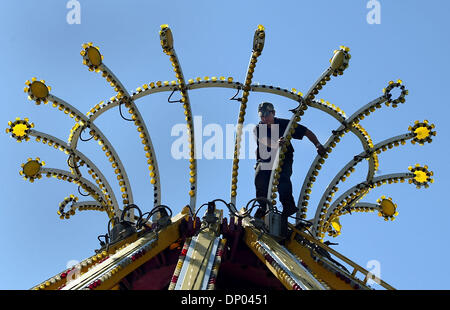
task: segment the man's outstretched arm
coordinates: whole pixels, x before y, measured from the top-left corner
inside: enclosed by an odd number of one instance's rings
[[[316,146],[317,152],[319,155],[323,156],[326,154],[326,150],[323,146],[319,141],[315,134],[310,130],[308,129],[306,129],[305,136]]]
[[[326,150],[323,146],[319,141],[315,134],[310,130],[305,127],[302,128],[305,130],[304,135],[305,136],[316,146],[317,151],[320,156],[324,156],[326,154]],[[283,137],[282,136],[279,140],[279,144],[281,145],[285,143],[285,141]],[[297,137],[297,139],[301,139],[302,135],[301,137]]]

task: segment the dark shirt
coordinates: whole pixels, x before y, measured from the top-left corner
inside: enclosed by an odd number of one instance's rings
[[[281,137],[282,137],[288,125],[289,121],[288,119],[283,119],[274,117],[274,123],[270,126],[266,125],[261,122],[256,126],[253,131],[255,138],[257,142],[257,151],[256,149],[257,162],[270,162],[271,160],[270,154],[271,148],[261,143],[260,145],[259,139],[266,137],[270,139],[272,136],[272,128],[276,132],[275,126],[279,125],[278,126],[278,136],[273,138],[276,142]],[[307,130],[305,126],[298,124],[292,137],[292,138],[301,140],[304,136]],[[293,155],[294,149],[290,142],[287,146],[287,149],[285,153],[285,160],[293,160]],[[260,153],[260,147],[265,149],[268,150],[264,152],[264,149]]]

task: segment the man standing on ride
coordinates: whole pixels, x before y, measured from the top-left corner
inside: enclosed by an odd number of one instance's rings
[[[277,168],[273,166],[278,147],[287,142],[283,139],[283,135],[289,123],[289,119],[276,118],[274,106],[269,102],[263,102],[258,107],[258,113],[261,120],[255,128],[253,132],[257,142],[257,163],[255,167],[255,176],[256,198],[262,197],[267,198],[268,188],[272,169]],[[287,217],[294,214],[298,211],[292,193],[292,184],[290,178],[292,174],[293,157],[294,147],[289,143],[286,150],[278,185],[278,190],[280,201],[283,206],[283,210],[282,215]],[[317,153],[322,156],[326,154],[326,150],[318,140],[315,134],[306,127],[298,124],[292,136],[293,139],[302,139],[305,135],[316,147]],[[267,208],[266,203],[260,201],[261,208],[256,212],[255,217],[263,217]]]

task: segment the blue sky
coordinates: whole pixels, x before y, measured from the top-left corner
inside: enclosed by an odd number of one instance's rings
[[[449,171],[448,158],[448,108],[446,93],[449,81],[448,1],[381,1],[381,24],[367,24],[367,1],[171,1],[93,1],[81,0],[81,24],[67,24],[66,0],[4,1],[0,13],[0,26],[3,43],[1,51],[0,78],[3,107],[0,122],[6,128],[8,122],[16,117],[28,117],[38,129],[66,141],[74,120],[50,106],[38,106],[27,100],[23,90],[25,81],[34,77],[45,80],[52,88],[52,93],[70,103],[84,113],[103,100],[108,100],[115,93],[100,75],[87,70],[79,53],[83,43],[91,42],[100,47],[106,65],[115,73],[130,92],[147,82],[175,80],[169,58],[161,50],[158,33],[161,24],[169,24],[174,35],[175,47],[186,78],[224,76],[243,82],[251,52],[254,31],[259,23],[267,29],[265,47],[256,67],[253,81],[305,92],[327,67],[334,50],[343,45],[350,47],[352,59],[343,76],[332,79],[318,96],[339,106],[349,116],[361,106],[378,97],[390,80],[402,79],[409,91],[406,103],[395,109],[383,107],[361,122],[376,143],[395,135],[406,133],[415,120],[428,120],[436,125],[437,134],[432,143],[421,146],[408,144],[379,155],[381,174],[407,172],[407,166],[426,163],[434,173],[435,183],[427,189],[418,189],[408,184],[388,185],[374,190],[362,200],[373,203],[384,194],[398,204],[399,214],[395,222],[385,222],[375,214],[354,214],[341,217],[342,235],[329,241],[340,243],[335,249],[364,267],[372,260],[380,262],[381,278],[398,289],[450,289],[447,278],[450,274],[443,265],[449,254],[447,231],[450,212],[446,197]],[[28,289],[65,269],[68,262],[90,257],[99,246],[97,236],[106,232],[107,217],[105,213],[90,211],[79,212],[69,220],[60,220],[56,213],[63,198],[78,192],[75,184],[44,178],[32,184],[19,177],[20,164],[38,156],[50,167],[66,169],[66,155],[34,141],[18,144],[4,133],[0,137],[0,159],[4,165],[0,190],[3,200],[0,210],[2,254],[0,258],[0,289]],[[145,97],[136,102],[145,120],[155,147],[161,175],[162,202],[171,207],[176,215],[188,201],[188,165],[186,161],[174,159],[169,151],[177,137],[170,136],[173,126],[184,122],[183,108],[167,102],[168,92]],[[134,125],[122,120],[117,108],[102,115],[96,122],[117,150],[129,176],[136,204],[146,211],[151,209],[153,195],[144,152]],[[228,100],[235,94],[233,90],[212,88],[190,91],[193,115],[202,117],[203,128],[209,124],[235,124],[239,108],[237,102]],[[217,198],[229,200],[231,165],[230,159],[198,160],[198,205]],[[310,205],[315,207],[322,192],[341,167],[362,150],[357,138],[348,134],[334,150],[314,185]],[[296,201],[304,178],[315,155],[315,147],[306,140],[293,142],[295,153],[293,177],[294,195]],[[279,117],[290,118],[295,102],[272,95],[251,93],[247,109],[246,124],[257,124],[256,106],[263,100],[274,102]],[[339,123],[324,113],[310,108],[301,121],[324,143]],[[254,159],[243,159],[240,164],[237,202],[241,208],[254,196],[253,177]],[[79,144],[79,148],[101,168],[119,197],[119,189],[114,174],[100,148],[93,141]],[[339,193],[362,181],[367,171],[367,164],[362,162],[355,173],[340,187]],[[314,216],[315,208],[309,207],[308,218]]]

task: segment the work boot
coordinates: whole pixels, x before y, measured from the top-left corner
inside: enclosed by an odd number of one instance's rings
[[[283,205],[283,210],[282,215],[287,217],[292,215],[299,211],[299,210],[296,206],[292,206],[284,207]]]

